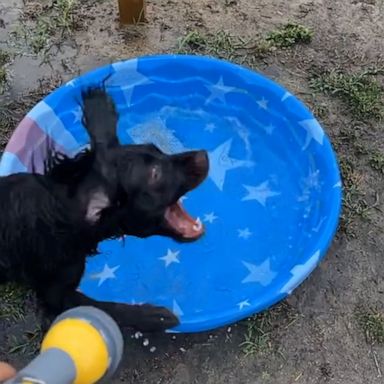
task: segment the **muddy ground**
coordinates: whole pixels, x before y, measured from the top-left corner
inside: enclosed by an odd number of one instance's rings
[[[0,144],[4,144],[17,123],[31,106],[59,84],[87,70],[115,60],[153,53],[188,51],[228,58],[258,70],[279,82],[306,102],[320,120],[330,137],[339,156],[345,187],[344,210],[338,233],[326,259],[304,284],[287,300],[273,309],[251,319],[211,333],[186,336],[150,336],[150,346],[157,346],[154,353],[126,332],[127,346],[122,367],[112,383],[166,383],[171,384],[214,383],[269,384],[314,383],[371,384],[384,382],[384,306],[383,255],[384,243],[383,222],[384,156],[383,103],[384,1],[375,0],[147,0],[147,23],[121,28],[117,21],[117,0],[52,1],[0,0],[0,88],[2,92],[0,108]],[[35,354],[41,337],[41,317],[32,294],[14,286],[1,287],[0,356],[20,367]],[[277,39],[266,43],[265,36],[289,22],[299,23],[313,31],[312,40],[307,44],[283,43]]]

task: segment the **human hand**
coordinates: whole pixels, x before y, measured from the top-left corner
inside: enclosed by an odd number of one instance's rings
[[[0,382],[3,382],[12,378],[16,375],[17,372],[16,371],[12,366],[4,362],[0,362]]]

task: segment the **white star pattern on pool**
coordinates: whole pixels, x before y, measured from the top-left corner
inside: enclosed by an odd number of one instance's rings
[[[231,126],[232,128],[243,142],[247,153],[248,158],[252,156],[252,151],[250,141],[250,134],[251,136],[249,129],[241,123],[239,119],[235,117],[229,117],[226,119]]]
[[[342,183],[343,182],[339,181],[333,185],[333,188],[341,188],[342,187]]]
[[[242,310],[246,307],[249,307],[250,306],[249,299],[242,301],[237,304],[239,307],[240,312]]]
[[[311,170],[310,168],[308,175],[302,179],[300,183],[302,188],[302,193],[297,199],[298,202],[307,202],[309,201],[311,196],[311,192],[315,191],[320,189],[320,171],[318,170]]]
[[[225,103],[225,95],[228,93],[232,92],[237,91],[237,88],[224,85],[223,79],[222,76],[216,84],[205,85],[207,89],[211,92],[210,96],[207,99],[205,103],[207,104],[211,102],[216,99],[218,99],[223,103]]]
[[[256,186],[243,185],[243,186],[247,191],[248,193],[249,194],[242,198],[242,201],[256,200],[257,201],[263,206],[267,205],[266,204],[267,199],[273,197],[278,196],[281,194],[278,192],[272,191],[269,186],[269,183],[270,182],[266,181]]]
[[[173,301],[173,312],[176,316],[180,317],[184,315],[184,313],[175,299]]]
[[[308,175],[305,179],[304,177],[304,186],[307,187],[316,189],[319,188],[320,184],[320,172],[317,168],[316,170],[310,170]]]
[[[256,102],[261,109],[267,110],[268,106],[268,100],[263,97],[261,100],[259,100]]]
[[[273,271],[270,266],[270,259],[266,259],[262,264],[258,265],[243,261],[243,265],[249,270],[249,275],[242,280],[242,283],[258,283],[263,286],[268,286],[274,279],[277,275],[277,272]]]
[[[67,87],[75,87],[75,80],[73,79],[69,81],[64,85]]]
[[[275,128],[275,126],[271,124],[270,124],[266,126],[265,125],[264,129],[267,134],[271,135],[273,132]]]
[[[229,152],[231,148],[232,143],[232,139],[229,139],[214,150],[209,153],[209,157],[210,167],[209,175],[212,180],[221,192],[222,192],[225,181],[227,171],[238,168],[243,167],[250,167],[254,165],[253,161],[240,160],[234,159],[229,157]]]
[[[323,144],[324,134],[324,132],[320,125],[317,121],[316,119],[307,119],[299,122],[299,126],[300,125],[305,129],[307,133],[305,143],[302,149],[302,150],[306,150],[311,142],[313,140],[314,140],[321,145]]]
[[[243,229],[238,229],[238,237],[246,240],[252,235],[252,231],[251,233],[248,227]]]
[[[287,90],[282,97],[281,100],[282,102],[286,100],[287,99],[293,95],[289,92]]]
[[[206,222],[210,223],[211,224],[217,219],[219,218],[213,213],[215,212],[210,212],[212,213],[206,214],[204,216],[203,221]]]
[[[106,82],[106,86],[118,86],[123,93],[127,104],[129,107],[131,104],[131,100],[133,91],[136,86],[140,86],[153,83],[154,82],[138,71],[138,59],[135,59],[124,62],[119,62],[112,65],[116,73],[111,76]]]
[[[159,260],[161,260],[165,262],[165,267],[168,267],[170,264],[175,263],[180,263],[179,259],[178,258],[180,251],[173,251],[169,249],[168,248],[167,253],[165,256],[159,258]]]
[[[150,120],[145,123],[134,126],[127,131],[129,135],[135,144],[139,144],[152,143],[156,145],[159,149],[168,154],[178,153],[183,152],[188,150],[179,139],[175,136],[174,131],[168,129],[164,122],[159,117],[154,119]]]
[[[213,132],[216,128],[214,124],[212,123],[210,123],[206,125],[204,129],[204,130],[209,132],[212,133],[213,133]]]
[[[81,107],[79,106],[78,106],[71,112],[74,116],[74,119],[73,124],[76,124],[77,122],[81,122],[83,117],[83,112]]]
[[[146,303],[140,302],[136,302],[136,300],[134,299],[131,300],[131,305],[142,305]]]
[[[326,220],[326,217],[322,217],[319,222],[317,226],[312,229],[312,231],[318,233],[322,225]]]
[[[297,265],[291,269],[290,274],[291,272],[292,276],[288,282],[284,285],[280,291],[280,293],[291,294],[292,292],[299,284],[302,281],[303,277],[309,275],[314,269],[317,265],[320,257],[320,250],[317,250],[308,260],[305,264]]]
[[[99,279],[98,286],[100,287],[106,280],[111,279],[116,279],[115,271],[120,268],[120,265],[111,268],[107,265],[109,264],[105,264],[103,271],[100,272],[91,276],[94,279]]]

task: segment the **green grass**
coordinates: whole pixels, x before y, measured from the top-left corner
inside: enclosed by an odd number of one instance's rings
[[[11,335],[8,342],[9,348],[7,352],[10,354],[18,354],[32,356],[38,352],[40,348],[42,337],[42,331],[40,326],[35,326],[37,327],[29,331],[26,331],[19,336]]]
[[[4,285],[0,285],[0,295],[1,299],[0,304],[0,319],[7,319],[15,321],[20,320],[24,318],[24,307],[25,299],[27,295],[27,291],[23,288],[15,284],[8,284]]]
[[[348,73],[338,70],[333,70],[313,75],[310,81],[310,87],[318,92],[322,92],[340,99],[347,104],[352,114],[356,117],[363,120],[372,118],[381,119],[384,115],[384,90],[375,77],[382,71],[375,69],[366,71],[359,73]]]
[[[9,53],[6,51],[0,49],[0,66],[4,66],[5,65],[9,62],[11,58]]]
[[[6,69],[4,67],[0,67],[0,94],[4,93],[7,83],[8,79],[8,75]]]
[[[37,54],[43,51],[49,47],[49,42],[53,27],[52,28],[51,22],[47,19],[42,17],[37,20],[36,25],[32,31],[26,31],[25,38],[34,53]]]
[[[290,23],[275,31],[270,32],[266,38],[254,37],[242,37],[234,35],[222,30],[212,34],[205,34],[195,30],[190,32],[179,40],[176,53],[183,54],[202,54],[230,60],[242,64],[247,64],[253,66],[255,59],[263,57],[276,48],[288,47],[298,43],[309,42],[312,36],[312,31],[305,27],[295,24]]]
[[[384,174],[384,153],[381,152],[376,150],[372,150],[369,157],[369,163],[372,168],[382,174]]]
[[[340,230],[347,235],[351,237],[355,237],[355,228],[357,224],[356,218],[367,220],[369,220],[371,211],[375,204],[370,206],[366,201],[364,192],[362,190],[362,186],[364,183],[363,176],[356,170],[355,163],[350,157],[339,155],[339,161],[340,169],[343,181],[344,192],[343,197],[343,209],[340,222]]]
[[[271,320],[268,314],[263,313],[261,314],[255,315],[247,320],[247,328],[246,332],[244,336],[244,341],[240,345],[245,356],[257,354],[261,354],[265,353],[270,350],[272,346],[271,341]]]
[[[290,22],[280,27],[275,30],[268,33],[266,37],[266,41],[274,47],[279,48],[288,48],[300,43],[310,43],[312,39],[313,35],[313,31],[309,28],[300,24]]]
[[[384,344],[384,314],[377,311],[370,310],[368,311],[360,311],[357,315],[357,319],[359,327],[361,328],[365,335],[367,342],[373,344]]]
[[[3,149],[7,143],[10,135],[14,128],[15,128],[16,122],[13,111],[11,107],[12,105],[2,104],[4,105],[0,105],[0,149]]]
[[[35,89],[29,91],[7,103],[0,104],[0,149],[3,149],[7,143],[10,136],[17,124],[33,106],[49,93],[61,85],[61,76],[51,77],[39,79],[39,86]]]
[[[8,72],[6,67],[7,65],[10,61],[10,56],[8,52],[0,49],[0,94],[3,94],[7,87],[8,83]]]
[[[7,341],[4,345],[0,346],[0,350],[4,351],[8,354],[13,354],[34,355],[39,349],[42,336],[42,332],[39,324],[33,325],[34,328],[21,333],[18,331],[20,324],[24,324],[26,320],[26,313],[27,305],[30,305],[31,292],[15,284],[6,284],[4,285],[0,285],[0,321],[8,321],[16,326],[15,331],[7,335]]]
[[[71,33],[74,23],[74,17],[73,12],[76,6],[77,0],[56,0],[53,6],[55,11],[55,21],[56,27],[58,27],[64,31]]]
[[[375,148],[375,143],[367,142],[366,131],[368,125],[360,123],[346,123],[341,126],[337,136],[334,138],[333,143],[338,154],[339,163],[343,184],[343,208],[339,228],[341,232],[349,237],[355,237],[358,232],[358,225],[362,222],[368,222],[371,220],[373,211],[378,208],[379,202],[379,193],[376,191],[367,191],[366,184],[366,179],[367,165],[381,173],[384,172],[384,157],[382,153]]]
[[[301,317],[296,313],[294,313],[287,303],[283,302],[269,310],[255,315],[249,318],[246,322],[246,330],[244,334],[244,340],[240,345],[243,353],[247,356],[258,354],[265,354],[271,352],[274,347],[272,340],[273,340],[272,333],[278,329],[287,329]]]
[[[266,45],[263,46],[262,42],[253,42],[249,39],[244,39],[224,31],[219,31],[214,34],[203,34],[197,31],[192,31],[179,40],[179,44],[177,49],[177,53],[182,54],[193,53],[202,54],[235,61],[242,58],[245,61],[252,57],[259,56],[267,52],[268,48]]]
[[[31,20],[25,17],[20,26],[13,33],[17,45],[19,39],[23,41],[33,54],[39,54],[46,57],[54,45],[58,46],[66,36],[71,35],[75,24],[74,15],[74,10],[79,0],[55,0],[48,6],[42,8],[41,14],[39,14]]]

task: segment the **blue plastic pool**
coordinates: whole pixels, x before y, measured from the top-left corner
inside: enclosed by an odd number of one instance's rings
[[[53,92],[31,110],[16,130],[2,158],[0,169],[2,175],[30,170],[31,153],[44,158],[44,145],[48,137],[60,149],[71,155],[89,143],[89,138],[82,124],[82,113],[78,103],[81,89],[91,84],[99,84],[108,74],[112,74],[106,82],[107,89],[116,102],[120,116],[118,132],[121,143],[152,142],[169,154],[202,147],[210,153],[210,174],[204,184],[185,198],[183,205],[206,225],[206,235],[195,243],[179,244],[167,238],[155,237],[143,240],[134,238],[104,242],[100,245],[101,255],[89,259],[80,288],[83,292],[97,299],[129,303],[152,303],[167,306],[180,317],[181,324],[175,331],[192,332],[206,330],[234,322],[272,305],[292,292],[315,268],[327,251],[337,226],[341,203],[341,183],[336,158],[328,139],[318,122],[303,104],[285,89],[261,75],[234,64],[205,57],[164,55],[145,57],[117,63],[96,70],[74,79]]]

